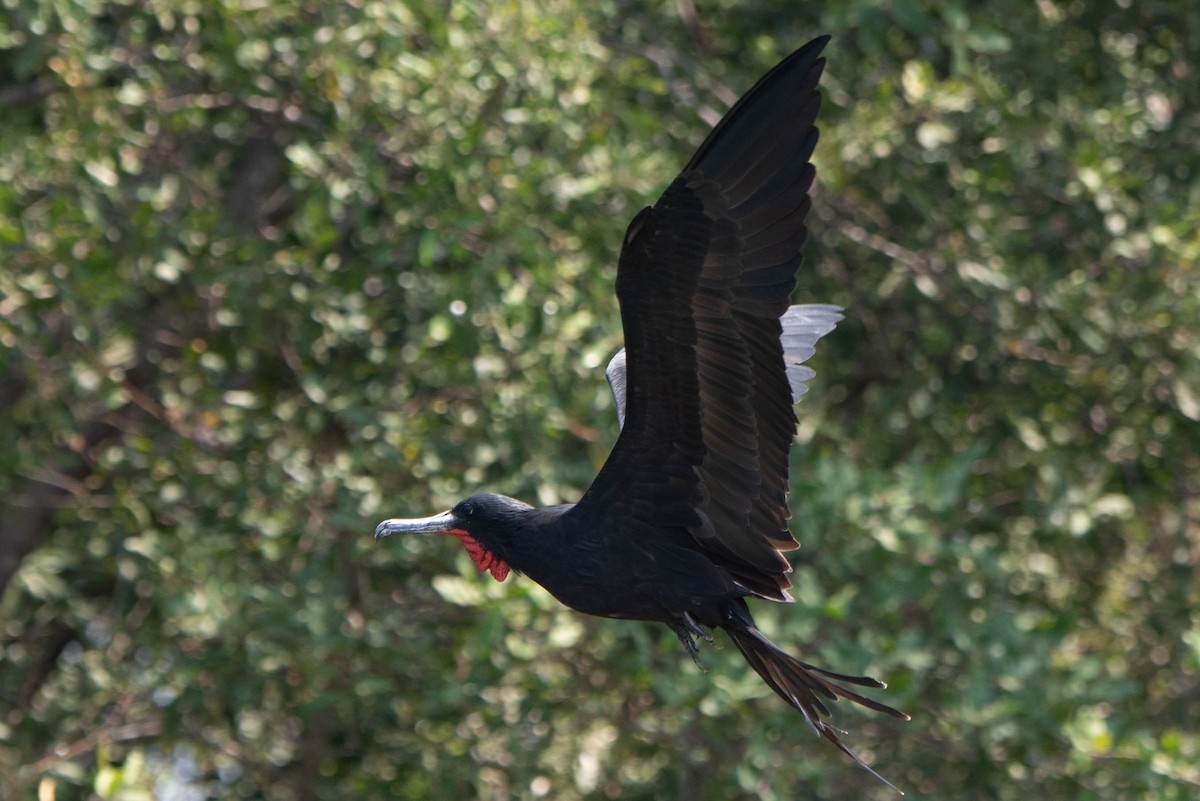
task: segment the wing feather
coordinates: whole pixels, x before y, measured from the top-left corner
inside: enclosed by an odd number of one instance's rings
[[[785,599],[790,567],[780,552],[797,546],[787,527],[788,454],[796,422],[792,407],[812,372],[802,365],[816,341],[840,319],[828,306],[791,307],[821,311],[793,313],[788,304],[807,231],[804,222],[815,172],[809,162],[818,137],[814,124],[821,100],[816,87],[825,62],[819,55],[829,37],[821,37],[802,48],[775,67],[729,111],[655,205],[637,215],[626,232],[616,281],[627,345],[607,369],[623,424],[617,444],[592,486],[571,514],[591,515],[629,533],[655,527],[684,529],[746,588],[765,597]]]

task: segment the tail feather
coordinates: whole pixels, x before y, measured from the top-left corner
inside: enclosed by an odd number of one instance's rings
[[[905,720],[910,719],[907,714],[837,684],[829,679],[872,688],[885,688],[884,683],[869,677],[847,675],[821,669],[792,657],[769,640],[754,625],[726,629],[748,663],[774,691],[802,714],[814,733],[830,741],[857,764],[897,792],[903,793],[871,768],[842,742],[837,735],[846,733],[831,726],[822,719],[832,715],[825,702],[844,698],[871,709]]]

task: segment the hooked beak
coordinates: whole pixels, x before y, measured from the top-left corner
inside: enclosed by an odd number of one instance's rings
[[[385,520],[377,526],[374,536],[376,541],[384,537],[396,534],[418,534],[445,533],[457,527],[454,515],[448,511],[431,517],[410,519],[393,519]]]

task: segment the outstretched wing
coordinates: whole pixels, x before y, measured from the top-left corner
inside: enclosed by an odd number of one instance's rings
[[[573,513],[606,520],[621,531],[682,527],[747,589],[766,597],[785,599],[790,567],[780,552],[797,546],[787,527],[788,453],[796,425],[780,318],[787,312],[803,241],[814,169],[809,162],[818,137],[814,123],[821,100],[816,87],[825,62],[819,55],[829,37],[818,38],[791,55],[765,76],[723,118],[656,204],[636,215],[625,236],[616,283],[626,341],[625,424],[612,454]]]
[[[843,319],[840,307],[823,304],[802,304],[789,307],[781,319],[782,330],[781,343],[793,405],[808,391],[807,382],[815,378],[815,372],[804,364],[815,352],[815,345],[818,340],[832,331],[838,322]],[[612,358],[606,368],[606,377],[613,395],[620,429],[624,427],[627,365],[625,349],[621,348]]]

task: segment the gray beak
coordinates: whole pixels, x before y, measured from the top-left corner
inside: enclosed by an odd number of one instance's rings
[[[385,520],[377,526],[374,536],[376,541],[384,537],[396,534],[418,534],[443,533],[457,527],[455,517],[448,511],[431,517],[410,519],[393,519]]]

